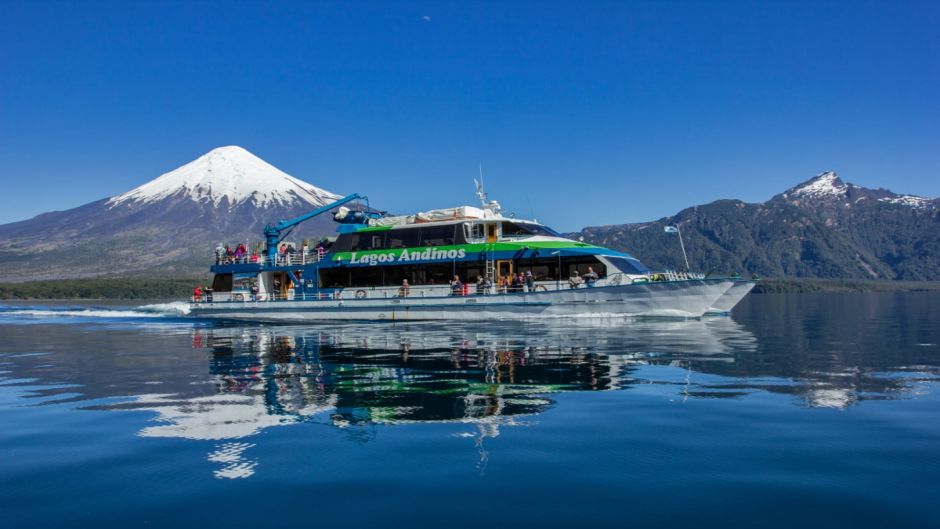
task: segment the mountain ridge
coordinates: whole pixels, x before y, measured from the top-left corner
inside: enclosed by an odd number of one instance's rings
[[[588,227],[574,234],[587,241],[634,253],[649,266],[682,270],[685,266],[676,236],[663,232],[664,225],[679,225],[692,269],[730,271],[771,276],[858,279],[938,280],[940,276],[940,200],[895,193],[883,188],[871,189],[842,181],[834,171],[826,171],[760,203],[748,203],[731,198],[686,208],[676,214],[650,222]]]
[[[43,213],[27,220],[0,225],[0,282],[123,274],[202,274],[210,261],[212,249],[220,242],[258,244],[264,224],[301,215],[341,196],[287,174],[239,146],[220,147],[128,191],[67,210]],[[768,276],[859,279],[940,280],[940,199],[898,194],[883,188],[871,189],[845,182],[833,171],[825,171],[758,204],[727,198],[686,208],[671,216],[648,222],[587,227],[569,236],[632,253],[653,268],[683,269],[685,264],[674,235],[663,232],[664,225],[680,226],[692,268]],[[330,215],[322,215],[299,226],[291,240],[334,235],[336,224]]]

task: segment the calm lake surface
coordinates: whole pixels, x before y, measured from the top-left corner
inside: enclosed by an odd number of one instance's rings
[[[683,321],[615,320],[532,323],[337,324],[297,326],[232,325],[185,319],[172,304],[139,308],[66,304],[0,304],[0,510],[3,527],[502,527],[794,527],[861,528],[940,527],[940,294],[904,294],[751,295],[730,316]]]

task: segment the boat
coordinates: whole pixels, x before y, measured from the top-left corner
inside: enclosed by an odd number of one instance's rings
[[[479,206],[460,206],[405,215],[390,215],[370,208],[367,197],[354,193],[294,219],[266,226],[259,253],[216,254],[212,287],[194,294],[189,313],[193,317],[266,322],[309,322],[339,320],[515,320],[519,319],[638,316],[696,318],[709,313],[727,313],[754,287],[754,281],[738,277],[671,271],[652,272],[631,254],[567,238],[538,221],[504,215],[498,201],[489,200],[478,183]],[[331,211],[338,224],[337,236],[312,245],[288,241],[291,231],[304,221]],[[523,275],[515,282],[504,279]]]

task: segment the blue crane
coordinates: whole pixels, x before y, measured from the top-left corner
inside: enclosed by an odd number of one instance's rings
[[[296,218],[289,220],[282,220],[273,226],[269,224],[265,226],[264,232],[266,243],[266,252],[268,263],[274,263],[280,242],[299,224],[314,217],[350,202],[359,199],[367,199],[367,197],[354,193]],[[366,218],[373,216],[368,213],[355,217],[364,222]]]

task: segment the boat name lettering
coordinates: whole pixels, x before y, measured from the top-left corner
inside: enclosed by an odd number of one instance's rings
[[[401,254],[396,256],[394,253],[375,253],[363,254],[356,252],[351,253],[350,264],[366,264],[374,266],[380,263],[422,261],[431,260],[460,259],[466,257],[466,249],[460,249],[442,250],[435,248],[429,248],[422,250],[416,250],[410,251],[406,249],[402,250]]]

